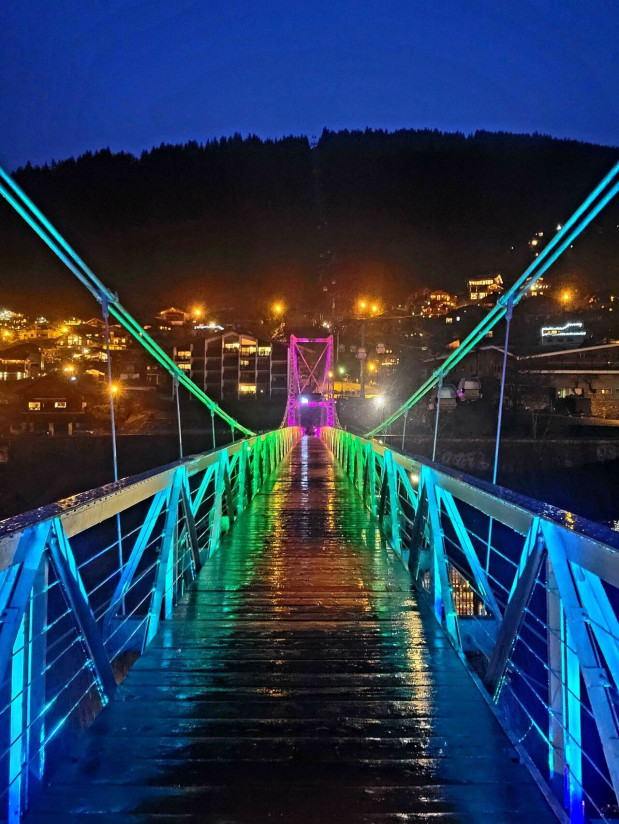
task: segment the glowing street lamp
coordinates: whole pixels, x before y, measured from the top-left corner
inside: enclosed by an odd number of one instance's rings
[[[283,313],[284,309],[283,305],[281,302],[277,302],[272,306],[274,314],[279,315]]]

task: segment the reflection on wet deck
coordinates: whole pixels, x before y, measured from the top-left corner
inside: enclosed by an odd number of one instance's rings
[[[291,822],[522,822],[527,815],[540,824],[555,820],[438,625],[411,592],[408,574],[386,546],[347,480],[320,440],[304,438],[234,527],[189,594],[120,687],[116,701],[101,714],[70,763],[64,766],[29,821],[50,824],[82,822],[195,822],[237,824],[280,821]]]

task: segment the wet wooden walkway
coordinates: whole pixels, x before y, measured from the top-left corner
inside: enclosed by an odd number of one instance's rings
[[[202,572],[198,582],[120,687],[116,701],[102,712],[70,762],[64,765],[29,820],[30,824],[145,824],[221,824],[387,822],[489,822],[556,821],[439,627],[411,593],[407,573],[384,544],[351,486],[320,440],[305,437],[282,465],[277,478],[258,496]]]

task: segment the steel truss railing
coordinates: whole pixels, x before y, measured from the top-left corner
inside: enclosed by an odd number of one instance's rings
[[[562,821],[617,821],[619,790],[619,620],[619,534],[602,526],[483,481],[385,448],[382,444],[337,429],[323,428],[321,435],[357,489],[368,509],[377,517],[387,540],[410,572],[415,587],[425,595],[451,641],[498,710],[499,717]]]
[[[72,739],[92,720],[101,707],[108,702],[132,661],[144,650],[206,560],[218,549],[222,536],[301,435],[300,428],[286,428],[232,444],[223,449],[200,454],[142,475],[128,478],[0,523],[0,814],[0,820],[18,821],[49,771],[45,766],[57,762]],[[120,515],[120,538],[116,526]]]

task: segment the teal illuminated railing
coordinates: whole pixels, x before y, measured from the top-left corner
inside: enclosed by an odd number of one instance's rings
[[[321,435],[354,484],[369,510],[378,518],[387,540],[411,573],[414,586],[427,597],[435,615],[497,709],[502,722],[562,821],[615,821],[619,794],[619,620],[619,534],[585,519],[471,477],[395,451],[342,430],[322,428]]]
[[[18,821],[49,770],[46,765],[58,762],[71,738],[87,725],[108,701],[134,658],[142,652],[208,558],[218,549],[222,536],[269,477],[273,470],[302,434],[299,428],[285,428],[191,457],[140,476],[128,478],[0,523],[0,820]]]

